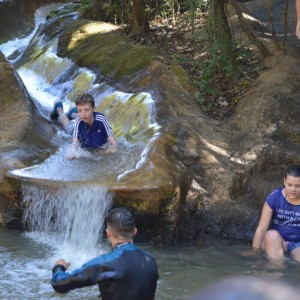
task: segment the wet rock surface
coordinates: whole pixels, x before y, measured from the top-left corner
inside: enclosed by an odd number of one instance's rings
[[[239,104],[234,115],[230,119],[222,121],[213,119],[205,115],[191,96],[193,89],[184,70],[177,64],[166,64],[156,57],[154,48],[143,47],[132,45],[120,31],[91,33],[92,28],[106,27],[103,23],[80,20],[71,22],[61,17],[60,21],[54,21],[46,31],[50,38],[59,36],[58,51],[61,56],[69,57],[80,66],[89,67],[122,90],[132,92],[144,91],[152,94],[155,101],[155,118],[161,127],[159,137],[151,145],[145,162],[141,168],[125,176],[112,187],[115,193],[115,205],[125,205],[133,208],[137,214],[143,231],[149,231],[149,223],[153,224],[151,231],[157,242],[170,242],[193,239],[204,233],[240,238],[244,237],[251,238],[265,197],[273,188],[281,185],[284,168],[290,163],[299,163],[300,128],[299,101],[299,53],[289,46],[286,55],[275,51],[272,56],[265,61],[269,69],[261,75]],[[18,184],[9,185],[16,190],[3,189],[2,198],[18,204]],[[36,128],[47,128],[47,121],[36,118]],[[3,78],[17,78],[10,72],[0,72]],[[21,109],[30,119],[31,110]],[[41,149],[44,142],[38,139],[37,149]],[[2,103],[8,102],[9,96],[0,99]],[[22,140],[21,135],[13,139],[18,143]],[[12,169],[15,162],[2,170]],[[1,188],[7,179],[3,177],[1,183]],[[112,50],[120,55],[111,55]],[[24,147],[26,153],[27,149],[26,143]]]

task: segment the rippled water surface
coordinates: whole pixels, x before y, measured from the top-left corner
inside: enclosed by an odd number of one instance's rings
[[[263,256],[257,257],[245,257],[240,254],[249,249],[248,242],[210,239],[206,239],[191,245],[179,245],[172,247],[155,247],[147,245],[139,245],[144,249],[150,251],[156,258],[159,268],[160,278],[156,296],[156,300],[177,299],[186,299],[202,287],[228,275],[250,274],[271,278],[279,278],[297,287],[300,278],[299,265],[291,261],[287,260],[282,268],[274,267]],[[54,244],[55,239],[33,233],[26,233],[5,229],[0,229],[0,266],[1,270],[0,281],[0,299],[98,299],[98,290],[96,286],[72,291],[68,294],[60,295],[54,292],[50,284],[51,269],[56,259],[63,257],[70,261],[72,268],[76,268],[96,254],[92,251],[91,253],[78,252],[76,246]],[[108,250],[107,246],[98,245],[98,253]],[[48,243],[52,240],[52,245]]]

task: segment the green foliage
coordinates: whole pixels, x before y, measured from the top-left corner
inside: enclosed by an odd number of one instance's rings
[[[221,73],[231,73],[234,71],[234,67],[231,62],[228,58],[224,53],[224,44],[219,43],[215,42],[212,47],[208,48],[207,51],[209,58],[209,60],[205,68],[204,77],[203,75],[204,80],[209,80],[209,78],[213,77],[218,74]]]
[[[205,200],[203,196],[201,195],[200,195],[196,197],[195,201],[198,207],[198,208],[203,209],[205,208]]]
[[[234,73],[234,69],[231,63],[226,56],[223,51],[223,45],[216,43],[213,46],[207,49],[207,55],[208,59],[204,61],[206,63],[201,62],[199,66],[195,66],[201,70],[200,77],[198,82],[199,90],[203,93],[207,94],[214,98],[222,97],[224,87],[228,87],[229,81],[233,80]],[[203,95],[201,94],[196,97],[196,98],[203,107],[207,110],[211,109],[211,104],[207,104],[207,107],[204,107],[206,102],[203,99]],[[216,85],[215,83],[219,83]]]
[[[203,12],[207,11],[209,0],[183,0],[185,1],[180,0],[176,1],[177,0],[165,0],[157,2],[158,1],[145,0],[147,16],[150,20],[158,17],[165,19],[170,18],[179,13],[187,13],[188,17],[191,21],[195,20],[196,12]]]
[[[90,18],[93,6],[92,0],[83,0],[77,3],[66,4],[63,8],[64,9],[53,10],[50,12],[46,18],[47,19],[49,19],[53,17],[54,16],[64,15],[68,13],[75,12],[81,12],[82,16],[83,16],[86,18]]]
[[[65,14],[78,11],[79,4],[67,4],[62,8],[64,9],[51,10],[49,14],[46,17],[47,20],[55,16],[65,15]]]
[[[193,34],[196,27],[196,21],[199,17],[198,18],[199,13],[207,12],[208,8],[208,0],[186,0],[184,8],[186,12],[185,16],[187,17],[187,20],[190,25]]]
[[[82,12],[86,12],[91,10],[93,5],[92,0],[82,0],[81,3],[80,9]]]
[[[171,17],[173,15],[174,9],[174,1],[172,0],[165,0],[163,1],[162,1],[160,6],[159,13],[160,17],[165,18]]]
[[[236,64],[235,64],[234,68],[222,51],[222,47],[216,43],[213,47],[207,49],[207,59],[199,61],[194,61],[192,65],[192,71],[196,79],[196,83],[199,92],[195,95],[195,99],[206,113],[213,114],[222,106],[224,111],[231,106],[236,105],[241,96],[241,91],[245,91],[251,86],[251,82],[255,80],[263,68],[255,58],[250,47],[246,46],[240,46],[235,48],[236,52],[235,59]]]
[[[202,12],[206,12],[208,9],[209,5],[209,1],[207,0],[186,0],[184,4],[184,7],[186,11],[190,11],[192,13],[198,10]]]

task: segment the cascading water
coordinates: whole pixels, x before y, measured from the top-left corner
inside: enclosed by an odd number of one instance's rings
[[[103,240],[104,222],[104,217],[112,202],[112,194],[102,187],[84,184],[62,185],[36,184],[32,182],[22,182],[22,189],[23,200],[25,208],[24,219],[30,230],[20,235],[12,232],[7,237],[0,229],[0,267],[2,271],[0,277],[0,299],[61,299],[62,296],[55,293],[50,284],[51,270],[56,260],[63,258],[71,264],[69,270],[79,268],[82,264],[100,254],[109,251],[109,245]],[[66,299],[97,299],[99,294],[97,286],[92,286],[69,293]],[[16,242],[15,238],[22,239],[22,247]]]
[[[0,50],[15,67],[34,103],[44,118],[48,120],[55,101],[59,100],[63,102],[65,112],[73,105],[74,97],[80,92],[87,92],[95,96],[96,106],[103,101],[114,101],[119,103],[121,118],[117,113],[116,118],[121,122],[125,116],[124,109],[128,112],[128,118],[117,131],[120,144],[120,152],[116,154],[110,154],[104,155],[102,151],[82,152],[80,160],[66,160],[64,155],[71,139],[65,135],[58,123],[52,125],[56,133],[51,142],[59,148],[55,150],[49,149],[49,157],[41,163],[25,168],[13,171],[14,175],[21,180],[23,203],[26,208],[24,214],[24,221],[30,230],[24,234],[29,241],[34,241],[27,248],[35,248],[37,258],[31,258],[28,265],[25,258],[31,254],[24,254],[25,259],[18,262],[12,269],[26,271],[16,274],[5,273],[6,290],[0,293],[0,298],[7,299],[16,293],[21,296],[24,287],[14,285],[12,281],[23,282],[23,277],[33,278],[36,274],[40,283],[37,288],[31,288],[23,299],[50,299],[54,293],[49,283],[52,266],[57,259],[63,258],[71,263],[70,270],[79,267],[88,260],[108,250],[108,246],[101,240],[103,231],[104,218],[112,202],[112,196],[106,187],[113,183],[118,176],[135,168],[142,159],[146,146],[157,133],[157,124],[153,121],[150,113],[154,102],[148,93],[140,93],[136,95],[119,92],[104,82],[97,82],[97,77],[91,70],[77,67],[71,60],[56,56],[57,39],[50,40],[44,39],[44,34],[40,34],[44,26],[46,16],[56,5],[48,5],[37,10],[35,21],[37,26],[30,35],[21,39],[12,40],[0,46]],[[80,299],[88,299],[88,295],[99,294],[90,290],[77,292]],[[26,57],[28,44],[32,53],[39,54]],[[129,106],[140,110],[131,115]],[[131,137],[130,142],[125,139],[125,135]],[[110,110],[103,112],[109,117]],[[76,18],[76,14],[72,14],[69,18]],[[137,124],[132,116],[137,116]]]
[[[51,40],[45,37],[47,30],[45,30],[45,17],[54,6],[50,5],[39,9],[36,14],[36,27],[29,37],[8,42],[0,46],[1,50],[12,64],[17,65],[17,71],[37,108],[45,119],[50,119],[50,113],[56,100],[62,101],[66,113],[74,104],[77,93],[87,92],[93,95],[97,106],[103,104],[102,111],[107,117],[120,144],[119,153],[112,158],[110,155],[102,156],[101,151],[91,154],[85,151],[79,151],[76,156],[86,159],[78,167],[75,162],[70,163],[63,158],[68,156],[71,137],[66,135],[59,124],[52,123],[55,132],[54,136],[49,137],[52,143],[58,145],[59,149],[43,162],[28,168],[13,171],[13,175],[46,180],[60,180],[69,181],[94,179],[98,182],[104,181],[104,185],[139,167],[143,162],[149,145],[158,135],[159,127],[152,117],[153,106],[154,102],[150,94],[144,93],[133,94],[120,92],[103,82],[99,82],[95,73],[88,69],[78,67],[70,59],[57,56],[56,51],[58,38],[53,37]],[[67,18],[75,19],[77,14],[70,14]],[[93,168],[96,160],[100,168]],[[72,170],[79,168],[83,171],[79,173]],[[110,119],[110,115],[115,116]],[[29,51],[30,55],[26,56]]]
[[[112,185],[121,176],[140,165],[149,144],[157,134],[158,127],[151,117],[153,102],[150,94],[142,93],[134,95],[117,91],[106,83],[97,81],[97,76],[91,70],[78,67],[70,59],[57,56],[56,52],[58,37],[47,38],[46,17],[51,10],[61,6],[61,4],[51,4],[38,9],[35,16],[36,27],[30,35],[21,39],[16,39],[0,45],[0,49],[15,67],[33,101],[43,117],[48,120],[55,101],[59,100],[63,102],[65,112],[73,105],[74,98],[80,92],[88,92],[94,96],[96,104],[112,101],[116,104],[109,107],[121,107],[119,112],[114,111],[114,119],[122,121],[124,116],[128,119],[119,127],[114,128],[119,134],[120,148],[119,154],[105,154],[100,151],[87,152],[83,150],[80,154],[81,160],[66,160],[65,155],[71,139],[65,135],[57,124],[52,124],[55,129],[56,134],[51,142],[59,147],[57,151],[49,150],[49,157],[40,163],[25,168],[13,170],[11,175],[21,178],[24,200],[24,204],[28,206],[25,212],[25,221],[32,231],[31,235],[50,239],[50,245],[52,236],[62,244],[69,244],[76,248],[81,247],[89,250],[95,248],[105,213],[111,202],[111,195],[107,193],[105,187]],[[66,16],[72,20],[77,18],[77,13],[71,13]],[[104,114],[109,117],[110,111],[108,107]],[[124,138],[125,135],[130,138],[130,142]],[[133,115],[138,117],[135,121]],[[124,109],[129,115],[124,114]],[[133,114],[131,108],[135,110]]]
[[[31,230],[30,236],[39,236],[39,240],[51,245],[59,244],[61,250],[61,247],[75,249],[77,257],[80,251],[83,254],[87,253],[96,255],[99,254],[97,247],[102,234],[105,215],[111,204],[112,196],[105,188],[94,186],[58,186],[54,187],[40,184],[37,186],[33,183],[22,183],[23,202],[26,209],[24,215],[24,221]]]

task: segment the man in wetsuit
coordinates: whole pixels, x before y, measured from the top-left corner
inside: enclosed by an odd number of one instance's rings
[[[127,208],[117,208],[110,211],[107,217],[107,223],[106,234],[113,247],[111,252],[97,257],[84,264],[81,268],[75,270],[69,273],[65,271],[69,267],[69,263],[62,259],[58,260],[52,270],[53,274],[51,282],[53,289],[60,293],[66,293],[70,290],[93,285],[98,284],[101,296],[103,300],[154,300],[158,277],[158,269],[154,258],[148,253],[142,250],[133,243],[133,238],[137,231],[133,216]]]

